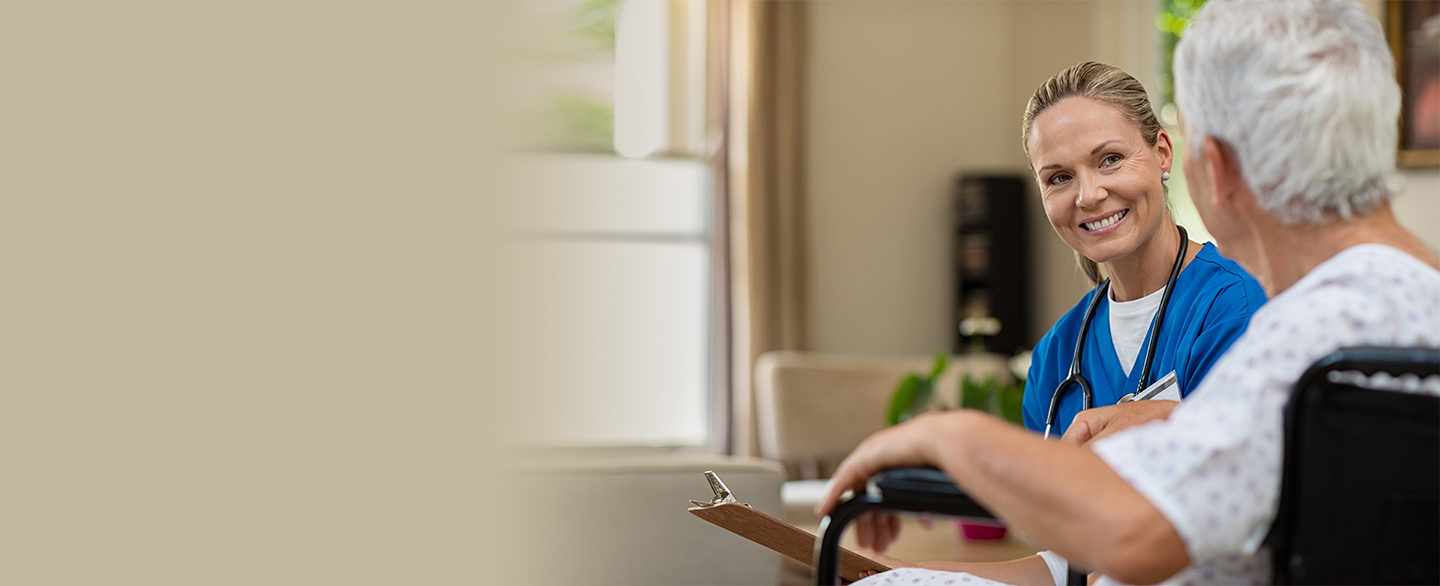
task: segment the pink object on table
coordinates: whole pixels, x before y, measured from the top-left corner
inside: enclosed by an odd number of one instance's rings
[[[959,522],[962,536],[966,539],[977,540],[996,540],[1003,539],[1006,534],[1006,527],[1003,525],[987,524],[982,524],[966,522]]]

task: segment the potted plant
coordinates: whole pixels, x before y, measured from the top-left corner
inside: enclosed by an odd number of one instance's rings
[[[887,415],[887,425],[895,425],[912,418],[932,408],[935,385],[948,367],[948,353],[942,351],[936,353],[933,365],[928,375],[910,373],[899,382],[892,396]],[[944,409],[949,408],[942,403],[937,408]]]
[[[1028,369],[1028,351],[1019,354],[1010,360],[1010,366],[1017,379],[1014,383],[1002,382],[992,375],[978,381],[968,373],[961,376],[952,403],[936,395],[935,389],[949,365],[949,356],[946,351],[937,352],[929,374],[911,373],[901,379],[892,395],[887,415],[887,424],[895,425],[931,409],[970,408],[985,411],[1018,425],[1023,425],[1022,404],[1025,384],[1023,377]],[[1004,525],[960,522],[961,533],[968,539],[1002,539],[1006,532]]]

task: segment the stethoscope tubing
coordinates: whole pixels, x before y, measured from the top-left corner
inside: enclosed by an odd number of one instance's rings
[[[1110,279],[1106,280],[1097,286],[1083,318],[1068,375],[1057,387],[1053,394],[1047,413],[1044,437],[1048,437],[1058,415],[1059,405],[1065,390],[1072,385],[1078,385],[1082,393],[1082,410],[1093,408],[1093,392],[1090,383],[1081,373],[1082,354],[1089,326],[1101,300],[1108,294]],[[1183,227],[1177,225],[1180,238],[1180,246],[1149,333],[1149,339],[1137,390],[1126,397],[1136,395],[1147,387],[1161,329],[1168,305],[1188,250],[1188,235]]]
[[[1183,226],[1177,226],[1180,238],[1180,247],[1167,282],[1165,293],[1163,294],[1149,333],[1149,342],[1138,385],[1134,392],[1138,394],[1150,385],[1150,374],[1157,345],[1158,338],[1170,298],[1182,268],[1188,248],[1188,235]]]

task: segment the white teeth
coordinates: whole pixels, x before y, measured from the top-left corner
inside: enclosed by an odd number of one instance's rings
[[[1102,229],[1114,224],[1126,215],[1128,211],[1123,209],[1122,211],[1099,221],[1082,224],[1089,231],[1094,231]]]

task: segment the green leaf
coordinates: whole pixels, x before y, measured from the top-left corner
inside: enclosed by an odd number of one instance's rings
[[[948,367],[949,352],[944,350],[936,352],[934,363],[929,377],[932,381],[939,378]]]
[[[960,403],[961,407],[988,411],[990,390],[986,385],[976,383],[972,376],[966,373],[961,380],[961,384]]]
[[[901,381],[894,392],[887,415],[887,425],[895,425],[903,421],[902,417],[913,408],[921,378],[917,375],[911,374]]]
[[[1016,424],[1023,424],[1023,405],[1024,391],[1023,386],[1011,385],[1004,385],[999,388],[999,415],[1006,420]]]
[[[909,409],[902,415],[902,421],[907,420],[922,413],[928,409],[933,394],[934,386],[933,380],[929,379],[920,379],[917,385],[913,403]]]

